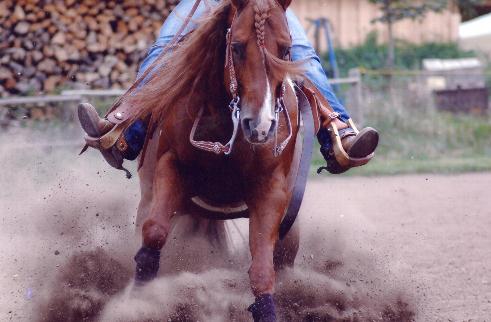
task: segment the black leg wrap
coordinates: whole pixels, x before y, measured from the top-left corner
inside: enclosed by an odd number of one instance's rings
[[[142,283],[147,282],[155,278],[159,269],[160,255],[161,251],[151,248],[143,246],[134,257],[136,264],[136,270],[135,281],[138,283]]]
[[[268,294],[258,296],[256,300],[248,309],[253,315],[254,322],[276,322],[276,318],[275,307],[272,295]]]

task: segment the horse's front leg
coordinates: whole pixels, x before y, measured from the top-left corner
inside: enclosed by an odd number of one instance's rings
[[[250,306],[249,310],[253,315],[254,321],[268,322],[276,320],[275,308],[272,296],[274,292],[275,278],[275,272],[273,260],[273,255],[278,236],[279,226],[288,200],[287,193],[287,182],[286,177],[282,170],[278,168],[272,175],[265,176],[257,180],[252,188],[253,194],[248,199],[248,205],[250,209],[250,222],[249,229],[250,233],[249,242],[252,257],[252,261],[249,273],[251,287],[256,299],[255,303]]]
[[[151,203],[149,217],[144,221],[142,229],[143,244],[141,248],[135,256],[136,266],[136,273],[135,280],[138,285],[151,280],[156,277],[159,269],[160,255],[161,250],[165,243],[170,230],[172,218],[182,206],[183,194],[181,180],[176,165],[176,160],[175,155],[171,152],[165,152],[156,163],[153,187],[153,197]]]

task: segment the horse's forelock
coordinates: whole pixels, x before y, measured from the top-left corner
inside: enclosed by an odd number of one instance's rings
[[[288,61],[284,60],[277,57],[271,53],[265,48],[264,50],[265,62],[266,67],[271,77],[278,81],[282,81],[288,77],[293,79],[297,79],[302,77],[305,71],[305,65],[303,61],[296,61],[298,62]]]
[[[257,43],[264,53],[266,66],[274,79],[281,81],[288,76],[292,78],[300,77],[304,72],[303,62],[292,62],[283,60],[270,53],[268,49],[265,46],[265,27],[266,21],[271,15],[271,10],[275,7],[282,4],[276,0],[251,0],[250,4],[253,8],[254,12],[254,26],[256,33]],[[285,3],[289,3],[292,1],[285,1]]]

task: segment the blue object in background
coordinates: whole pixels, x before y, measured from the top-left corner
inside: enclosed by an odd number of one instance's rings
[[[333,78],[340,78],[339,71],[333,41],[331,24],[327,18],[320,18],[316,19],[308,19],[311,24],[307,30],[308,32],[313,25],[314,29],[315,39],[315,44],[314,46],[317,52],[320,52],[320,42],[321,32],[324,31],[326,38],[326,43],[328,47],[328,58],[332,73],[331,72]],[[331,85],[336,93],[339,94],[339,87],[336,85]],[[324,71],[327,73],[329,71]]]

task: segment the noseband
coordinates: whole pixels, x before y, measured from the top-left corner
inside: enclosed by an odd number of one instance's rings
[[[201,107],[197,117],[194,122],[190,135],[190,143],[195,147],[201,150],[214,153],[218,155],[230,155],[237,137],[241,114],[241,99],[238,90],[239,87],[233,60],[231,39],[232,39],[231,27],[227,29],[226,42],[226,48],[225,69],[228,69],[230,79],[229,88],[232,98],[229,104],[229,108],[232,114],[233,130],[230,140],[224,146],[221,142],[199,141],[195,140],[195,135],[204,111],[204,107]],[[283,80],[280,91],[280,95],[276,98],[274,115],[275,115],[274,132],[275,143],[272,154],[276,157],[280,156],[290,141],[292,136],[292,128],[290,116],[284,102],[284,98],[286,91],[286,82]],[[287,122],[288,136],[282,143],[278,144],[278,132],[280,113],[284,113]],[[264,50],[264,38],[258,44],[261,50]],[[235,21],[235,14],[231,24]]]

